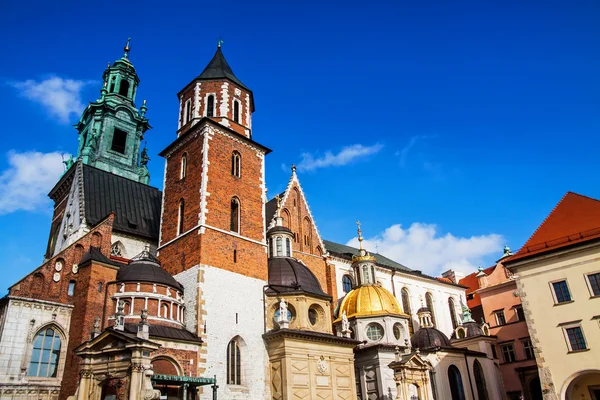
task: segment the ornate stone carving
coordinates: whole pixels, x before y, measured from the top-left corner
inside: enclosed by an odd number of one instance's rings
[[[325,374],[328,370],[328,364],[324,357],[322,355],[319,360],[317,362],[317,368],[320,373]]]

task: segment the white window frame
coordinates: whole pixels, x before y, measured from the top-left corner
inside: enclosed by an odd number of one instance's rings
[[[183,125],[187,124],[191,119],[192,109],[192,104],[191,99],[190,97],[184,104],[184,111],[183,109],[184,116],[183,121]],[[189,110],[188,108],[189,106]]]
[[[574,302],[573,293],[571,289],[567,278],[561,278],[548,282],[549,286],[555,306],[556,305],[568,304]],[[569,293],[570,299],[569,301],[562,302],[558,302],[556,294],[554,287],[554,283],[562,282],[563,281],[565,282]]]
[[[522,304],[517,305],[513,306],[513,309],[518,322],[525,321],[525,318],[522,319],[520,318],[517,310],[520,308],[521,309],[523,313],[523,318],[524,316],[524,310]]]
[[[589,342],[586,337],[585,333],[581,324],[581,320],[577,320],[579,321],[574,321],[569,323],[561,324],[560,327],[562,330],[568,351],[568,353],[574,352],[578,352],[587,351],[590,349]],[[570,340],[568,336],[567,329],[572,328],[576,328],[580,328],[583,338],[585,342],[585,349],[581,349],[575,350],[572,349]]]
[[[496,322],[496,326],[502,326],[507,324],[505,310],[503,309],[499,310],[493,311]],[[501,324],[499,321],[498,316],[499,313],[503,313],[502,314],[504,318],[504,323]]]
[[[243,119],[242,114],[243,116],[242,102],[238,99],[234,98],[232,101],[232,106],[231,113],[232,117],[231,119],[232,121],[242,125]],[[235,113],[234,115],[235,109],[235,105],[236,101],[238,104],[238,121],[236,122],[235,119]]]
[[[590,295],[591,298],[600,297],[600,294],[594,294],[593,292],[589,278],[589,275],[599,274],[600,273],[600,269],[596,271],[588,272],[584,274],[584,279],[588,288]]]
[[[181,158],[180,165],[180,180],[185,178],[187,174],[187,153],[184,153]]]
[[[208,116],[208,104],[209,106],[208,97],[212,95],[214,99],[213,104],[213,117],[216,117],[217,99],[216,93],[207,93],[205,96],[204,100],[205,108],[204,106],[203,116],[206,117]]]

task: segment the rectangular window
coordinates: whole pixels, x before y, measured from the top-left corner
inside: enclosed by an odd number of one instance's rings
[[[507,324],[506,323],[505,314],[504,315],[504,310],[499,310],[494,312],[496,319],[497,324],[498,326]]]
[[[70,281],[68,287],[68,296],[73,296],[75,291],[75,286],[76,282],[74,281]]]
[[[567,284],[566,280],[561,280],[563,281],[553,282],[552,284],[555,296],[556,303],[562,303],[571,301],[571,297]]]
[[[533,346],[531,341],[528,337],[527,339],[522,339],[522,343],[524,351],[525,357],[528,359],[534,359],[535,357]]]
[[[525,317],[522,305],[519,305],[514,307],[515,312],[518,321],[525,321]]]
[[[596,273],[595,273],[587,275],[587,278],[592,296],[600,296],[600,272]]]
[[[497,346],[493,345],[491,347],[492,351],[492,355],[494,359],[498,359],[496,347]]]
[[[507,344],[500,345],[501,349],[504,363],[508,363],[513,362],[516,360],[513,343],[509,343]]]
[[[122,154],[125,154],[126,141],[127,137],[127,133],[117,128],[114,128],[114,131],[112,141],[111,150],[118,152]]]
[[[576,326],[574,327],[570,327],[565,329],[566,334],[569,342],[570,350],[573,351],[583,350],[587,349],[586,341],[583,335],[583,332],[580,326]]]

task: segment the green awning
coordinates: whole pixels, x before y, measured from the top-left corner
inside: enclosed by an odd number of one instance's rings
[[[191,386],[197,386],[212,385],[216,384],[216,378],[195,377],[189,376],[166,375],[162,374],[156,374],[151,377],[152,382],[162,384],[188,384]]]

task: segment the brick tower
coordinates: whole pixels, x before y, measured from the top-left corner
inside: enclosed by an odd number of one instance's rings
[[[229,390],[242,385],[247,393],[244,398],[264,398],[266,381],[264,368],[252,368],[250,360],[266,365],[266,353],[262,342],[264,305],[262,291],[268,277],[265,217],[264,211],[265,195],[264,158],[271,151],[253,140],[251,119],[254,108],[252,91],[235,76],[219,47],[205,70],[178,93],[180,106],[177,139],[159,154],[166,159],[163,203],[158,254],[163,266],[185,286],[188,307],[187,322],[194,321],[191,327],[206,343],[199,361],[198,377],[216,375],[219,382],[239,382],[225,387],[225,398],[236,398]],[[231,375],[225,355],[236,349],[241,352],[242,365],[240,369],[243,382]]]

